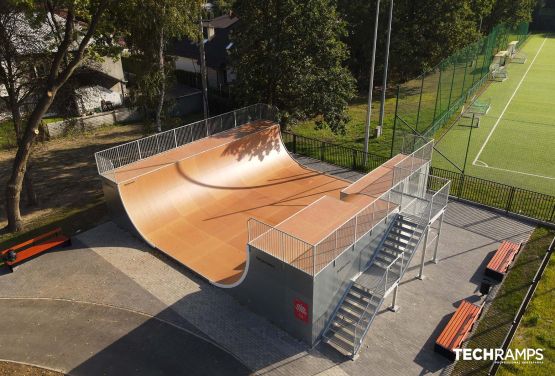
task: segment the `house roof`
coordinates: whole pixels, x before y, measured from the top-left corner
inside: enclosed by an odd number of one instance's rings
[[[216,29],[220,29],[227,28],[231,26],[236,22],[238,21],[238,18],[234,15],[223,15],[210,20],[203,21],[203,26],[208,27],[212,27]]]
[[[205,42],[205,48],[206,66],[216,69],[220,69],[228,63],[228,48],[231,44],[230,39],[230,35],[233,25],[237,22],[238,18],[234,16],[224,15],[202,23],[206,26],[214,27],[214,36]],[[170,55],[189,58],[199,61],[200,57],[198,44],[187,39],[173,40],[168,50]]]

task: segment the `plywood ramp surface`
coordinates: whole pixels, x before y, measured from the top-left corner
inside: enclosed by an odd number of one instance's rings
[[[281,140],[279,127],[262,121],[206,138],[118,169],[116,173],[120,195],[129,217],[138,231],[147,242],[210,281],[225,287],[237,283],[243,275],[246,267],[247,221],[251,216],[271,225],[276,225],[325,195],[339,199],[340,191],[348,186],[347,182],[303,167],[291,158]]]

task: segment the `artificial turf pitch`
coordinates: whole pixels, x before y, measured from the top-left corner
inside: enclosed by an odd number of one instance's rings
[[[525,64],[510,63],[508,67],[509,77],[505,82],[492,82],[478,100],[491,100],[491,108],[487,115],[483,116],[479,128],[455,125],[437,141],[437,149],[441,152],[434,155],[434,166],[455,171],[464,167],[466,174],[538,192],[555,195],[555,35],[534,34],[528,39],[522,50],[528,56]],[[469,138],[470,142],[468,157],[465,156]],[[446,157],[452,162],[447,162]]]

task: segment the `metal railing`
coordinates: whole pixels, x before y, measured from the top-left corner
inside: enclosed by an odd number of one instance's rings
[[[97,167],[99,175],[105,175],[116,169],[130,164],[168,151],[200,139],[258,120],[264,120],[277,121],[277,108],[264,104],[257,104],[202,120],[123,144],[95,153]]]
[[[310,275],[314,275],[315,266],[314,263],[314,246],[290,234],[285,232],[254,218],[250,218],[247,222],[249,244],[296,268],[305,272]]]
[[[419,178],[422,173],[418,173],[419,183],[424,189],[411,183],[410,180],[416,172],[430,160],[433,141],[429,141],[394,166],[393,171],[395,172],[396,166],[404,161],[411,161],[407,166],[403,167],[404,177],[399,181],[392,180],[392,186],[385,192],[365,206],[322,240],[314,244],[310,244],[290,234],[252,218],[248,220],[249,244],[290,264],[312,276],[314,276],[332,262],[347,249],[353,246],[356,242],[380,223],[393,211],[403,206],[406,195],[425,191],[426,181]],[[361,190],[362,194],[368,187]],[[410,190],[416,189],[415,193]]]
[[[411,252],[405,249],[392,261],[388,264],[383,275],[379,281],[369,288],[362,286],[361,287],[368,290],[371,295],[371,298],[366,307],[363,313],[357,322],[354,329],[353,354],[357,353],[378,309],[372,311],[368,310],[375,298],[378,302],[377,308],[385,297],[386,293],[400,281],[408,267],[416,251],[431,220],[439,210],[443,210],[447,205],[447,201],[449,194],[450,184],[449,180],[433,176],[429,176],[427,187],[435,187],[435,190],[428,189],[420,200],[426,200],[428,204],[421,210],[418,200],[414,200],[411,205],[406,211],[411,211],[413,206],[415,209],[415,213],[410,213],[411,217],[418,218],[415,228],[411,231],[411,235],[407,242],[407,247],[411,247]],[[430,197],[429,201],[426,197]]]

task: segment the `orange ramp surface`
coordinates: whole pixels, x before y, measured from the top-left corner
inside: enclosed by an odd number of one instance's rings
[[[270,225],[276,226],[320,198],[329,196],[339,200],[341,191],[350,184],[346,181],[303,167],[290,156],[282,142],[278,125],[263,121],[259,121],[208,137],[117,169],[113,175],[125,210],[134,227],[147,242],[218,286],[231,287],[239,284],[247,268],[247,221],[251,216]]]

